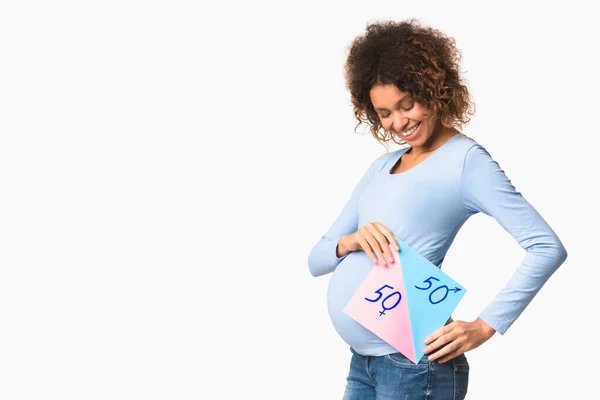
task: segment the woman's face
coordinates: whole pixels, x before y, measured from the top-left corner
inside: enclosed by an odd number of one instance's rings
[[[376,85],[371,88],[370,93],[371,101],[379,117],[382,127],[398,136],[412,146],[421,146],[427,142],[434,133],[435,123],[431,118],[431,112],[427,110],[419,103],[414,101],[409,93],[400,91],[395,85],[387,84],[389,85]]]

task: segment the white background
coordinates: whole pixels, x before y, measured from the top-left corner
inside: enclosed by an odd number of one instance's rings
[[[307,265],[308,252],[335,219],[368,165],[387,150],[367,134],[354,134],[355,123],[342,71],[348,45],[372,20],[417,18],[455,38],[463,56],[463,71],[478,111],[464,132],[485,146],[517,188],[555,229],[570,255],[504,337],[499,335],[467,354],[471,367],[468,399],[561,399],[586,397],[598,371],[597,321],[598,291],[598,155],[598,24],[590,2],[473,4],[454,2],[239,2],[122,1],[62,2],[5,1],[0,7],[0,399],[337,399],[342,397],[351,354],[330,323],[325,303],[329,275],[313,279]],[[459,233],[444,262],[444,270],[469,290],[454,314],[454,319],[473,320],[502,288],[524,257],[524,252],[494,219],[480,214],[471,218]]]

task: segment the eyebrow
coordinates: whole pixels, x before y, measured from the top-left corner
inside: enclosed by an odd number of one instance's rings
[[[401,103],[407,98],[411,95],[409,94],[407,94],[399,100],[396,104],[397,107],[400,103]],[[375,111],[387,111],[387,109],[383,108],[375,108]]]

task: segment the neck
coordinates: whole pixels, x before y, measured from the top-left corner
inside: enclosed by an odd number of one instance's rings
[[[435,150],[445,143],[448,140],[458,132],[453,128],[447,128],[440,124],[437,124],[432,134],[424,144],[420,146],[413,146],[410,151],[414,157],[418,157],[421,155]]]

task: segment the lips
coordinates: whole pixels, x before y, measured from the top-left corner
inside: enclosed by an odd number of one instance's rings
[[[401,133],[402,137],[411,137],[416,134],[419,129],[421,122],[418,123],[409,129],[406,130]],[[404,132],[407,132],[412,130],[414,129],[417,128],[409,135],[405,135]]]

